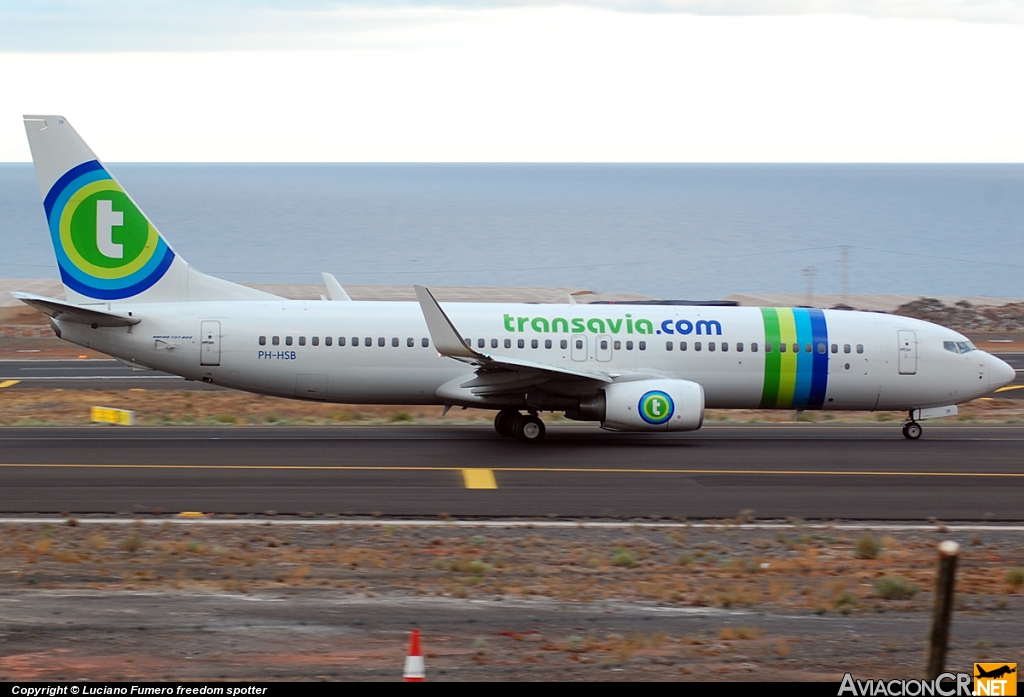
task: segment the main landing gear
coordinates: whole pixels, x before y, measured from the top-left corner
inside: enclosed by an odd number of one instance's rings
[[[496,416],[494,422],[495,430],[502,436],[515,438],[521,442],[528,443],[538,443],[544,438],[546,431],[544,424],[535,413],[523,414],[516,410],[507,409],[499,412]]]
[[[922,434],[922,427],[916,421],[910,420],[903,424],[902,430],[903,436],[908,439],[913,440],[919,439]]]

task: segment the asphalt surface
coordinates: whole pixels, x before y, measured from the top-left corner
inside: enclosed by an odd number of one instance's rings
[[[8,381],[7,389],[32,388],[63,389],[67,390],[126,389],[219,390],[223,388],[189,380],[159,371],[134,369],[114,359],[26,360],[0,361],[0,385]]]
[[[0,361],[0,384],[7,383],[7,388],[98,389],[137,389],[218,390],[223,388],[185,379],[158,371],[134,369],[118,361],[109,359],[39,360],[28,359]],[[1006,361],[1019,372],[1011,387],[1018,386],[1024,388],[1024,353],[995,353],[996,356]],[[1002,398],[1024,399],[1024,389],[1009,389],[998,394]]]
[[[885,425],[831,427],[818,424],[762,426],[711,426],[692,434],[613,434],[587,428],[554,425],[545,441],[533,447],[498,437],[490,427],[178,428],[8,428],[0,431],[0,513],[136,513],[196,511],[219,513],[339,514],[343,515],[627,518],[631,517],[722,518],[750,515],[760,518],[977,521],[1024,520],[1024,426],[925,426],[925,437],[915,442],[904,440],[896,423]],[[496,489],[466,488],[488,485],[489,475]]]

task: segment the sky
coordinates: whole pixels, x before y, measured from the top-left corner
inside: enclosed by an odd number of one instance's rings
[[[0,163],[29,161],[21,114],[65,115],[103,160],[120,162],[1024,162],[1024,0],[600,0],[561,2],[518,0],[352,1],[320,0],[135,0],[5,0],[0,6]]]

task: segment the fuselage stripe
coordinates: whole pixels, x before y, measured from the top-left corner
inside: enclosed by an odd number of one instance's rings
[[[824,404],[828,378],[828,343],[827,326],[823,311],[818,309],[761,308],[765,334],[765,362],[764,383],[760,407],[765,408],[820,408]],[[770,343],[771,351],[766,350]],[[823,345],[825,352],[819,350]]]

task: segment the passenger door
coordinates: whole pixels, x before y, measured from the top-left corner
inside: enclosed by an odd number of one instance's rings
[[[595,338],[596,344],[596,359],[599,361],[606,362],[611,360],[612,356],[612,344],[611,337],[607,335],[600,335]]]
[[[898,371],[900,375],[912,375],[916,374],[917,357],[916,342],[916,335],[914,331],[902,330],[898,330]]]

